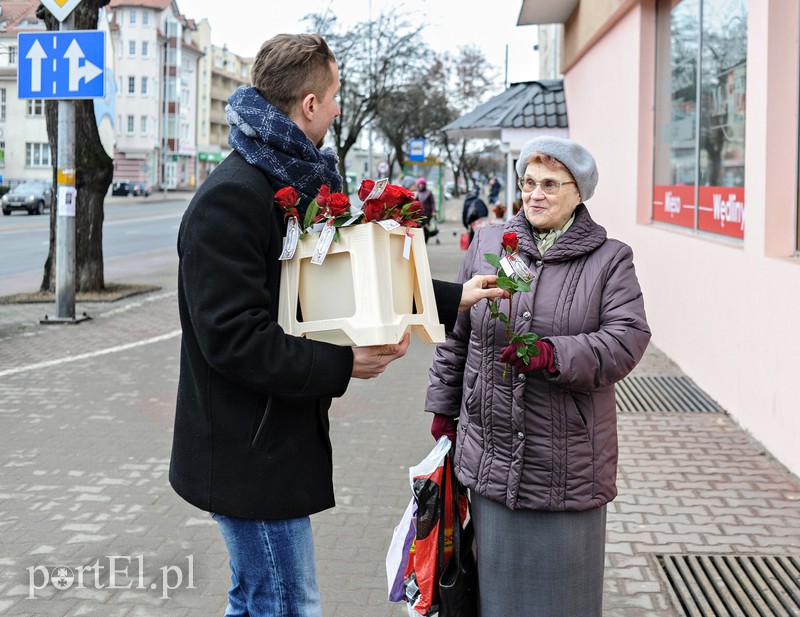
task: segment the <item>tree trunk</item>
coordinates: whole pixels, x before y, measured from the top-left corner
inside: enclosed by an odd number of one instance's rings
[[[77,194],[75,206],[75,223],[76,291],[99,291],[104,289],[102,239],[103,209],[104,199],[113,178],[113,161],[105,151],[101,143],[94,113],[94,102],[90,99],[73,101],[75,117],[75,172]],[[57,207],[50,207],[50,239],[48,256],[44,268],[41,291],[53,291],[55,287],[56,233]],[[107,4],[109,0],[85,0],[74,10],[74,29],[79,30],[93,30],[97,28],[99,8]],[[45,104],[46,121],[54,171],[54,186],[56,186],[58,141],[58,102],[49,100]],[[45,19],[48,30],[59,30],[59,24],[51,14],[40,6],[40,16]]]

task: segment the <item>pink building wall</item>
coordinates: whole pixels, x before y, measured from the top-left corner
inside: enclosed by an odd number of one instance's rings
[[[798,197],[797,186],[798,115],[798,8],[792,0],[749,2],[745,184],[746,232],[743,242],[650,222],[653,155],[655,1],[643,0],[628,11],[613,28],[564,74],[571,137],[583,143],[597,158],[601,178],[595,195],[587,204],[593,216],[613,235],[632,245],[655,343],[776,458],[800,476],[800,259],[796,253]]]

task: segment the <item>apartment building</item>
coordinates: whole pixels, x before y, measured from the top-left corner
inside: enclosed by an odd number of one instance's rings
[[[114,181],[140,181],[161,189],[193,189],[198,185],[196,127],[198,64],[203,54],[191,38],[196,26],[195,22],[179,13],[177,3],[171,0],[111,0],[108,6],[110,38],[114,59],[114,79],[117,91],[115,105]]]
[[[21,100],[17,97],[18,51],[17,37],[19,33],[45,31],[45,24],[35,16],[38,0],[6,1],[0,3],[0,184],[14,185],[26,180],[39,180],[52,181],[52,156],[48,140],[43,99],[31,99]]]
[[[229,127],[226,120],[225,109],[228,98],[238,87],[250,85],[250,73],[254,59],[240,56],[230,51],[226,46],[220,47],[211,44],[211,26],[206,18],[198,23],[192,34],[195,45],[204,53],[199,63],[197,98],[197,107],[198,178],[201,183],[208,175],[231,151],[228,142]]]

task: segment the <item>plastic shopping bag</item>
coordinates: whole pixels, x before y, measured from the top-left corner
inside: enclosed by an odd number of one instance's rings
[[[415,530],[413,519],[416,515],[416,502],[412,497],[399,523],[395,528],[386,559],[386,567],[388,586],[388,597],[391,602],[405,601],[405,591],[404,580],[408,562],[410,550],[415,536]]]
[[[451,508],[442,508],[446,504],[452,502],[452,482],[443,483],[450,461],[447,455],[451,447],[450,439],[443,436],[425,459],[409,470],[410,481],[417,508],[417,514],[415,520],[415,536],[410,551],[404,581],[407,601],[411,609],[418,614],[426,617],[435,613],[438,609],[439,558],[438,551],[440,525],[444,525],[444,535],[445,539],[443,562],[446,563],[452,553],[453,523],[453,514]]]

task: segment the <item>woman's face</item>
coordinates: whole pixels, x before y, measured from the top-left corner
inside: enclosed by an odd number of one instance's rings
[[[527,165],[522,181],[531,180],[538,182],[532,192],[523,189],[522,198],[525,215],[532,226],[541,231],[548,231],[562,228],[570,218],[580,202],[580,196],[572,175],[563,166],[551,169],[540,162],[532,162]],[[542,186],[547,186],[547,180],[557,183],[563,183],[558,191],[552,195],[547,194],[542,190]]]

